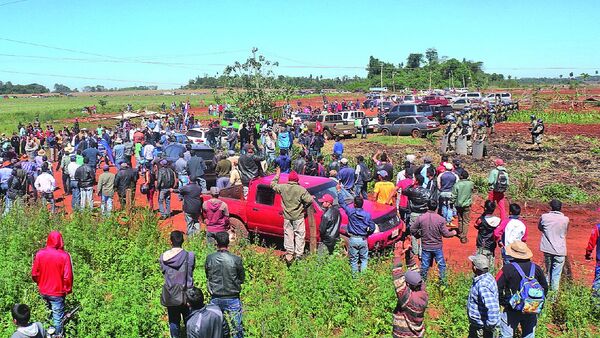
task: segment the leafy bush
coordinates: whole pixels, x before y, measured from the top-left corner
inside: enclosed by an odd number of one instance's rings
[[[72,256],[75,276],[74,293],[67,297],[67,307],[83,306],[78,315],[66,328],[71,337],[168,337],[166,312],[159,302],[162,279],[157,260],[161,252],[168,248],[165,230],[161,232],[154,217],[146,212],[133,213],[129,224],[120,225],[117,218],[102,219],[87,213],[70,216],[50,215],[40,207],[15,211],[0,220],[0,240],[5,246],[0,253],[0,300],[2,307],[0,318],[0,336],[7,337],[14,331],[9,308],[18,301],[31,305],[33,319],[44,321],[48,313],[30,277],[31,262],[35,251],[45,246],[46,235],[52,228],[63,232],[66,248]],[[369,271],[352,279],[347,259],[338,253],[330,256],[311,255],[288,268],[271,249],[264,250],[246,242],[231,249],[243,257],[247,278],[241,297],[244,304],[244,324],[248,337],[374,337],[389,336],[392,328],[392,314],[396,300],[390,272],[390,256],[376,256],[369,261]],[[600,318],[599,310],[593,303],[587,286],[565,284],[555,303],[550,301],[539,320],[538,337],[571,336],[593,337],[596,332],[593,328]],[[426,321],[427,337],[465,337],[468,329],[465,307],[471,280],[470,274],[459,274],[450,272],[447,287],[443,289],[433,282],[427,286],[431,299]],[[195,284],[205,291],[206,284],[202,263],[211,250],[206,248],[203,235],[185,241],[184,248],[196,252]]]

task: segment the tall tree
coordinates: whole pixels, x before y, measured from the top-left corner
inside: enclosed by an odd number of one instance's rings
[[[409,68],[420,68],[421,64],[423,61],[423,54],[419,53],[410,53],[407,59],[407,63],[406,67]]]
[[[434,48],[428,48],[425,53],[425,58],[426,58],[429,65],[433,65],[438,63],[439,61],[438,53],[436,49]]]

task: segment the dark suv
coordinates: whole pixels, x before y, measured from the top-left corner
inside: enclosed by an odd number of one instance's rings
[[[217,178],[215,170],[216,164],[215,157],[215,153],[214,149],[209,146],[205,144],[193,144],[190,151],[192,155],[197,154],[204,160],[206,167],[204,178],[206,180],[207,188],[208,190],[211,187],[216,186],[216,182]]]
[[[440,106],[432,106],[433,115],[435,119],[441,123],[445,123],[445,117],[450,114],[453,114],[454,110],[453,109],[450,105],[444,105]]]
[[[409,116],[423,116],[433,121],[433,112],[430,105],[426,104],[400,104],[392,107],[388,113],[380,115],[380,124],[384,124],[389,121],[393,121],[400,117]]]

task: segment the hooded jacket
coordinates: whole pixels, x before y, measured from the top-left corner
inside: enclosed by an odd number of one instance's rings
[[[16,331],[11,335],[11,338],[46,338],[46,332],[43,326],[40,322],[35,322],[28,325],[29,326],[18,327]]]
[[[62,297],[72,292],[73,275],[70,255],[64,249],[64,244],[61,233],[57,231],[53,231],[48,235],[46,248],[39,250],[35,256],[32,268],[32,279],[37,283],[40,294],[48,296],[57,296]]]
[[[333,205],[326,210],[321,217],[321,222],[319,227],[320,233],[320,238],[322,243],[328,247],[334,247],[340,236],[339,231],[340,226],[341,222],[341,216],[338,205]]]
[[[206,216],[205,218],[207,230],[207,232],[217,232],[226,231],[226,228],[229,224],[229,213],[228,209],[227,204],[217,198],[211,198],[203,203],[203,209]]]
[[[190,251],[186,251],[181,248],[173,248],[166,251],[161,255],[159,260],[161,272],[163,273],[165,280],[165,284],[168,286],[177,285],[183,285],[187,288],[193,288],[193,273],[195,266],[195,254]],[[186,262],[186,257],[187,255],[187,276],[186,273],[186,267],[183,262]]]

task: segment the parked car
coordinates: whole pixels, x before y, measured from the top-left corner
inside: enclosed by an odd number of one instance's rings
[[[423,116],[415,115],[417,116],[409,116],[399,117],[380,126],[383,135],[403,136],[422,137],[440,130],[440,123],[436,121],[432,121]]]
[[[408,116],[414,116],[416,115],[423,116],[431,120],[434,119],[432,110],[430,105],[426,104],[402,104],[394,106],[387,114],[381,114],[379,120],[380,124],[384,124],[388,121],[393,121],[399,117]]]
[[[472,104],[472,102],[468,99],[464,98],[460,98],[451,103],[451,108],[452,106],[453,110],[462,110],[466,108],[470,108]]]
[[[405,104],[412,104],[417,103],[418,100],[416,96],[412,95],[406,95],[402,97],[401,101]]]
[[[463,98],[471,100],[471,102],[480,102],[482,99],[482,94],[479,92],[468,92],[460,95],[458,98],[459,99]]]
[[[343,111],[339,113],[341,114],[343,120],[350,123],[354,123],[356,127],[358,132],[360,132],[361,125],[361,121],[357,122],[355,120],[362,120],[365,115],[364,111]],[[377,117],[367,117],[369,121],[369,125],[367,127],[367,132],[377,132],[379,128],[379,122]]]
[[[306,122],[306,125],[309,131],[314,131],[316,125],[316,121],[318,121],[322,124],[323,130],[324,135],[329,139],[330,139],[336,136],[344,137],[348,136],[355,137],[357,136],[357,130],[354,124],[343,120],[340,114],[325,113],[320,115],[316,116],[315,121]]]
[[[436,120],[441,123],[445,123],[445,117],[450,114],[454,113],[454,109],[449,105],[442,105],[440,106],[432,106],[433,115]]]
[[[206,181],[207,189],[216,185],[217,176],[215,170],[216,164],[215,155],[215,150],[206,144],[192,144],[191,149],[192,154],[196,153],[204,160],[206,167],[204,177]]]
[[[201,128],[193,128],[187,131],[185,137],[193,144],[208,144],[207,138],[207,134],[210,129],[203,127]],[[221,130],[221,143],[224,144],[228,143],[226,142],[227,133],[223,127]],[[216,129],[214,132],[218,132]]]
[[[426,103],[433,106],[434,105],[446,105],[449,103],[447,99],[445,97],[436,95],[429,95],[431,96],[426,96],[420,101]]]
[[[237,238],[245,238],[251,232],[283,238],[283,216],[281,197],[270,186],[273,175],[266,177],[262,177],[252,180],[249,185],[247,198],[244,200],[242,190],[236,187],[222,189],[220,193],[220,199],[227,204],[230,216],[230,225]],[[398,216],[394,207],[365,200],[363,207],[372,217],[378,229],[366,239],[370,250],[381,249],[391,247],[400,240],[404,224]],[[308,190],[313,199],[312,205],[315,211],[314,219],[316,224],[315,235],[319,241],[319,228],[321,217],[324,211],[318,199],[327,194],[334,196],[334,205],[339,205],[336,189],[336,182],[328,178],[299,175],[299,184]],[[340,209],[342,220],[340,231],[343,245],[347,243],[348,238],[347,227],[348,220],[344,211]],[[306,226],[306,241],[309,241],[311,233],[308,218],[305,222]],[[280,183],[287,183],[287,174],[281,174]],[[351,201],[352,197],[348,194],[346,200]],[[204,200],[211,196],[203,195]]]
[[[384,102],[380,102],[377,106],[378,112],[388,112],[394,104],[393,102],[389,101],[382,101]]]
[[[511,93],[505,92],[501,92],[503,93],[493,93],[489,94],[482,100],[483,102],[498,103],[508,103],[508,104],[512,103],[512,98]]]

